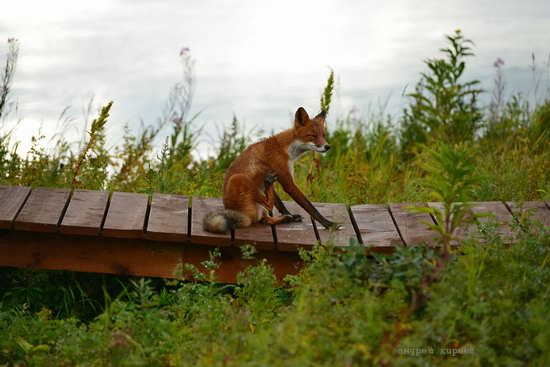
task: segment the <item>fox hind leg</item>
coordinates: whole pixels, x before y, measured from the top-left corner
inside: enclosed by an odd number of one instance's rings
[[[275,206],[275,193],[273,185],[274,183],[277,179],[277,175],[275,171],[271,170],[269,170],[266,175],[264,180],[265,192],[266,204],[268,205],[264,205],[267,211],[272,211],[274,206]]]
[[[265,213],[262,217],[263,222],[270,225],[276,225],[278,224],[292,222],[293,220],[293,216],[289,214],[281,215],[273,217],[266,214]]]
[[[267,192],[267,188],[273,185],[273,183],[277,181],[278,177],[276,172],[273,170],[269,170],[266,174],[264,181],[265,186]]]
[[[248,176],[241,174],[236,174],[231,177],[228,183],[224,197],[224,206],[228,209],[232,209],[243,213],[249,217],[253,224],[262,220],[268,224],[277,224],[292,221],[292,215],[282,215],[274,217],[268,215],[273,209],[276,199],[273,184],[277,179],[277,175],[275,171],[269,170],[266,174],[264,181],[265,193],[262,193]]]
[[[229,180],[224,195],[224,204],[225,208],[235,210],[243,213],[250,218],[251,223],[256,223],[261,219],[263,212],[258,212],[258,203],[263,207],[267,202],[264,195],[257,189],[253,182],[248,176],[241,174],[234,174]]]
[[[268,206],[264,208],[270,212],[272,211],[276,201],[276,196],[273,185],[277,178],[277,174],[274,170],[269,170],[266,175],[264,180],[265,190],[265,194]],[[289,222],[293,219],[292,215],[286,214],[274,217],[264,213],[262,217],[263,222],[270,225],[274,225]]]

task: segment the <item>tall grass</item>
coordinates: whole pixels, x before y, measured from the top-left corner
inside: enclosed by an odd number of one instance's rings
[[[449,45],[442,49],[442,57],[426,60],[428,70],[424,72],[399,121],[390,116],[374,115],[365,121],[352,114],[335,119],[329,116],[329,141],[332,148],[327,154],[317,157],[307,155],[296,164],[296,180],[313,200],[353,203],[385,203],[391,201],[420,201],[432,199],[427,188],[418,185],[425,173],[423,166],[430,147],[437,143],[461,144],[472,153],[481,183],[471,197],[476,200],[527,200],[547,198],[549,190],[550,152],[548,148],[550,117],[550,100],[532,107],[518,94],[505,101],[494,101],[488,106],[481,106],[478,101],[480,91],[477,80],[463,80],[467,57],[472,57],[472,43],[458,31],[447,38]],[[127,129],[121,146],[111,151],[105,147],[104,125],[90,132],[86,155],[69,148],[74,146],[61,141],[53,154],[48,154],[44,146],[46,137],[38,134],[32,138],[32,149],[25,155],[15,154],[8,144],[9,134],[0,135],[0,183],[40,186],[74,187],[72,178],[82,175],[77,186],[85,188],[146,192],[155,191],[213,196],[220,196],[223,173],[230,163],[251,141],[234,119],[228,130],[224,131],[213,155],[205,160],[194,159],[192,153],[200,133],[193,123],[197,117],[189,115],[194,88],[193,61],[187,53],[182,58],[184,77],[171,91],[164,110],[156,123],[136,137]],[[328,110],[330,103],[331,72],[321,103]],[[154,150],[154,141],[161,139],[165,133],[165,143],[160,151]],[[497,89],[502,88],[502,76],[497,78]],[[320,164],[320,169],[310,169]]]

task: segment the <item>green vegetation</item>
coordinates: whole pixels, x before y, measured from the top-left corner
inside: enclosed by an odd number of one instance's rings
[[[465,59],[472,56],[472,43],[459,32],[447,37],[441,58],[430,59],[399,120],[379,114],[364,121],[351,114],[337,121],[328,120],[331,150],[319,158],[308,155],[296,163],[296,180],[312,200],[353,203],[410,202],[436,200],[445,202],[445,210],[430,212],[438,218],[442,252],[423,246],[400,248],[392,256],[366,255],[364,247],[354,246],[342,253],[328,246],[301,253],[307,267],[297,276],[288,276],[284,284],[278,284],[270,267],[261,261],[241,273],[235,286],[213,282],[143,279],[87,274],[0,269],[0,365],[160,365],[255,365],[536,365],[550,365],[550,229],[526,218],[514,229],[517,240],[513,246],[506,246],[491,224],[480,225],[478,235],[465,241],[457,252],[450,247],[457,225],[473,218],[465,205],[451,206],[450,202],[473,200],[548,200],[550,196],[550,100],[546,99],[531,107],[520,93],[502,101],[502,80],[498,76],[491,106],[480,106],[478,81],[464,81]],[[10,132],[0,135],[0,183],[29,185],[220,196],[224,173],[231,161],[251,142],[235,121],[223,135],[215,154],[207,160],[192,159],[198,133],[189,114],[193,91],[193,61],[184,54],[184,80],[173,88],[158,123],[136,137],[127,131],[122,146],[107,150],[104,130],[111,103],[104,107],[77,152],[60,136],[53,151],[46,151],[43,135],[34,136],[31,150],[23,157],[10,142]],[[0,114],[4,119],[12,112],[8,94],[18,52],[13,42],[2,78],[4,85]],[[153,151],[154,142],[169,124],[172,128],[160,152]],[[333,81],[332,73],[321,101],[328,112]],[[254,256],[248,246],[242,256]],[[216,266],[211,260],[204,267]]]

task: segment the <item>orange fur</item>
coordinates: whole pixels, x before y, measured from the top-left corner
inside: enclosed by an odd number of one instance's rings
[[[325,138],[325,114],[321,113],[311,120],[306,112],[301,106],[296,112],[295,116],[294,127],[249,146],[230,166],[225,176],[223,191],[223,201],[225,208],[240,212],[249,217],[251,223],[255,223],[261,220],[269,224],[277,224],[293,220],[302,220],[299,215],[291,215],[285,207],[273,188],[273,182],[266,182],[267,178],[272,171],[276,174],[276,179],[287,193],[308,213],[325,227],[331,227],[336,225],[322,216],[295,184],[293,176],[293,163],[302,154],[308,151],[313,150],[323,153],[330,148]],[[282,215],[270,218],[269,213],[275,205]]]

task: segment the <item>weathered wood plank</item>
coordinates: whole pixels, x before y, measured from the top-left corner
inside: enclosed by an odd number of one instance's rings
[[[510,225],[515,220],[502,202],[471,202],[471,209],[474,214],[481,215],[478,219],[479,223],[488,223],[492,221],[496,222],[498,226],[497,231],[502,237],[503,241],[507,243],[513,242],[514,235]],[[478,227],[476,223],[470,223],[456,230],[456,237],[461,238],[466,238],[472,235],[477,235],[478,231]],[[436,202],[427,204],[443,211],[444,209],[443,203]]]
[[[231,236],[229,233],[225,234],[216,234],[208,232],[203,229],[203,219],[206,214],[212,211],[216,211],[223,208],[223,203],[221,198],[209,198],[193,197],[192,202],[191,240],[192,244],[203,244],[215,246],[231,246]]]
[[[207,246],[188,245],[184,246],[173,242],[150,241],[145,239],[132,239],[54,234],[36,234],[25,232],[12,232],[0,237],[0,266],[20,267],[40,269],[63,270],[171,278],[176,277],[175,271],[182,262],[194,265],[201,271],[207,273],[201,263],[209,259],[211,247]],[[264,259],[273,267],[275,274],[280,281],[288,274],[296,274],[302,265],[298,254],[272,251],[261,251],[255,256],[255,260],[243,260],[239,248],[225,247],[221,249],[221,256],[215,260],[219,265],[215,272],[215,280],[222,282],[235,282],[238,273]],[[191,274],[183,273],[187,277]]]
[[[15,221],[14,229],[21,230],[41,232],[56,232],[61,219],[62,215],[70,196],[70,189],[37,188],[32,191],[21,211]]]
[[[423,243],[427,243],[431,245],[435,245],[435,240],[438,234],[428,228],[425,223],[434,223],[430,215],[425,213],[413,213],[405,208],[412,206],[421,207],[425,207],[426,203],[391,203],[389,207],[398,229],[404,241],[407,246],[416,245]]]
[[[0,185],[0,229],[11,229],[15,218],[28,197],[30,192],[30,187],[22,186],[10,186]]]
[[[479,219],[480,223],[487,223],[494,220],[498,225],[497,231],[502,237],[505,242],[512,242],[515,237],[511,226],[515,221],[510,212],[502,202],[476,202],[472,204],[472,210],[477,214],[489,213],[492,215],[488,217],[480,217]]]
[[[100,227],[105,214],[106,207],[108,202],[109,193],[104,191],[80,190],[75,190],[72,196],[60,227],[60,232],[65,234],[100,235]]]
[[[538,201],[529,201],[520,203],[514,202],[506,202],[511,211],[514,216],[518,222],[521,222],[523,218],[528,217],[530,221],[535,222],[539,222],[545,226],[550,226],[550,208],[546,206],[544,202]]]
[[[188,224],[189,200],[187,196],[169,195],[155,193],[152,198],[150,213],[147,228],[146,238],[158,241],[170,241],[187,242],[188,238]]]
[[[338,230],[326,229],[316,221],[315,223],[322,244],[326,244],[330,241],[334,246],[343,247],[350,246],[350,241],[355,241],[359,243],[346,207],[342,204],[332,203],[312,203],[324,217],[332,221],[340,224],[341,228]]]
[[[117,192],[113,192],[104,225],[102,231],[103,236],[109,237],[126,238],[142,238],[144,234],[144,226],[148,202],[148,195],[144,194]]]
[[[364,205],[355,205],[350,208],[358,228],[361,242],[367,245],[371,245],[377,248],[390,250],[397,246],[402,246],[403,244],[387,208],[382,205],[372,205],[366,204]]]
[[[257,223],[250,226],[251,227],[237,228],[235,230],[235,235],[234,244],[238,246],[246,244],[250,244],[254,246],[258,249],[266,249],[270,250],[275,249],[275,242],[273,236],[272,226],[262,223]]]
[[[294,201],[284,201],[285,207],[293,214],[300,214],[303,218],[303,222],[296,222],[286,223],[275,226],[277,241],[277,250],[282,251],[296,251],[299,247],[309,249],[314,246],[318,240],[315,234],[315,230],[310,215]]]

